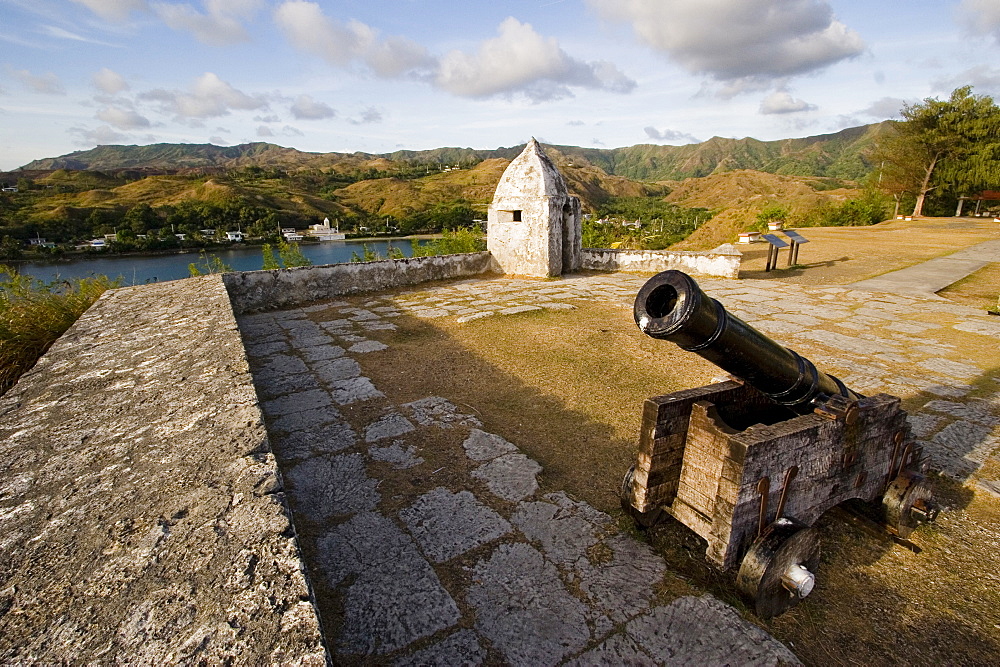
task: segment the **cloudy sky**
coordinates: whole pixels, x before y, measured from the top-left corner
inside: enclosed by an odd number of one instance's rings
[[[0,170],[100,144],[271,142],[308,151],[373,152],[453,146],[488,148],[515,145],[534,135],[544,142],[610,148],[646,143],[686,144],[717,136],[771,139],[819,134],[893,117],[903,103],[947,95],[958,85],[972,84],[976,92],[1000,96],[1000,0],[463,0],[0,0]]]

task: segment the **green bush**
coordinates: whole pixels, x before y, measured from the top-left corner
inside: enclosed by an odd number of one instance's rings
[[[425,244],[420,244],[415,241],[411,241],[412,249],[412,256],[417,257],[481,252],[486,249],[486,242],[484,237],[481,233],[469,228],[460,228],[453,231],[445,231],[441,238],[433,240]]]
[[[119,285],[105,276],[69,281],[57,281],[47,284],[19,274],[15,269],[0,264],[0,394],[6,392],[24,372],[30,369],[60,335],[70,327],[105,290]]]
[[[888,214],[888,205],[885,198],[874,192],[866,192],[862,197],[845,201],[841,204],[828,204],[822,205],[806,213],[801,219],[796,221],[796,226],[862,226],[873,225],[885,220]]]

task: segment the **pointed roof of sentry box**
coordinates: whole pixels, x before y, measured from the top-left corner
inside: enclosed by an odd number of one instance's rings
[[[526,197],[568,197],[568,189],[562,174],[533,136],[523,150],[508,166],[499,182],[495,193],[494,200],[518,199]]]

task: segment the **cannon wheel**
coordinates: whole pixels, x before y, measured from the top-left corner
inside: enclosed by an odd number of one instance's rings
[[[884,495],[882,504],[885,523],[889,530],[905,540],[922,522],[933,521],[937,513],[930,487],[923,476],[913,471],[903,470],[889,486]]]
[[[792,520],[781,518],[769,525],[753,543],[743,560],[737,578],[737,586],[753,605],[756,613],[761,619],[768,619],[781,614],[797,604],[812,591],[820,558],[820,542],[817,530]]]
[[[632,505],[632,492],[635,470],[635,465],[632,465],[626,473],[623,479],[620,491],[620,498],[621,506],[624,512],[633,519],[638,528],[644,530],[652,526],[659,521],[664,511],[658,507],[653,510],[645,512],[641,512]]]

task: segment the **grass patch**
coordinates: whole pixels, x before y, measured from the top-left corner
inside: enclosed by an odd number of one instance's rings
[[[105,276],[83,279],[45,283],[20,274],[14,269],[0,264],[0,394],[5,393],[89,307],[105,290],[118,285]]]
[[[1000,306],[1000,263],[991,263],[939,292],[938,294],[953,301],[984,310],[999,310]]]

